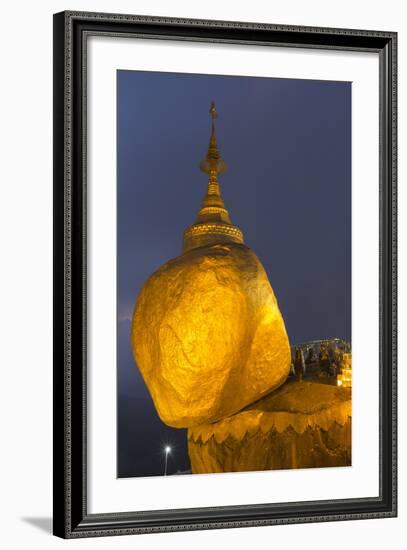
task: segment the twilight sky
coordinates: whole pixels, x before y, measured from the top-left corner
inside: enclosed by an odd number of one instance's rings
[[[230,170],[220,178],[222,193],[233,223],[242,229],[246,244],[254,250],[266,269],[284,319],[291,344],[322,338],[351,338],[351,83],[341,82],[126,71],[118,71],[118,414],[118,477],[162,475],[164,466],[163,445],[168,444],[173,448],[169,461],[169,474],[189,469],[185,431],[168,428],[160,420],[133,359],[130,344],[130,322],[136,297],[148,276],[167,261],[181,253],[183,230],[194,221],[206,190],[207,176],[199,171],[199,162],[206,154],[210,131],[209,107],[211,99],[215,100],[218,115],[216,132],[220,151]]]

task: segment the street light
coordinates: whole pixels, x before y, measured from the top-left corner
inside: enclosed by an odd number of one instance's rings
[[[165,455],[165,465],[164,474],[166,477],[167,473],[167,467],[168,455],[171,451],[171,447],[170,446],[166,446],[164,449]]]

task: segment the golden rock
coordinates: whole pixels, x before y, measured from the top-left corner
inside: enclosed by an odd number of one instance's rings
[[[217,114],[213,102],[211,108],[212,128],[207,156],[200,169],[209,175],[207,192],[195,223],[184,231],[184,253],[164,265],[147,280],[137,300],[133,317],[131,339],[135,358],[162,421],[173,427],[189,427],[218,420],[235,413],[283,383],[288,376],[291,359],[290,347],[283,320],[266,273],[254,252],[244,245],[242,231],[232,223],[220,192],[218,177],[227,168],[218,151],[214,123]]]
[[[284,382],[288,375],[291,357],[289,343],[281,313],[264,269],[255,254],[246,246],[233,243],[196,248],[168,262],[149,278],[141,292],[136,306],[132,328],[132,343],[137,363],[151,394],[160,417],[166,424],[176,427],[187,427],[214,421],[237,412]]]
[[[218,422],[195,427],[188,429],[188,449],[193,473],[210,473],[273,470],[279,469],[351,466],[351,422],[352,412],[350,388],[345,388],[314,382],[302,382],[288,382],[278,389],[242,411]]]

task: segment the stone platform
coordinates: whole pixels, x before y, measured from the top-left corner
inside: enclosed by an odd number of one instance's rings
[[[188,429],[188,449],[193,473],[206,473],[271,470],[297,468],[313,468],[351,465],[351,389],[316,382],[302,381],[288,381],[283,386],[236,414],[215,423],[201,425]]]

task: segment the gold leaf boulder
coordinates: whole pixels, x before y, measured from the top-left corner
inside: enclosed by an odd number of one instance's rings
[[[283,320],[273,291],[264,268],[252,250],[243,244],[232,242],[222,243],[193,248],[164,265],[147,280],[138,298],[133,318],[131,338],[135,358],[162,421],[171,426],[180,428],[213,422],[235,413],[281,385],[287,378],[291,360],[290,347]]]

